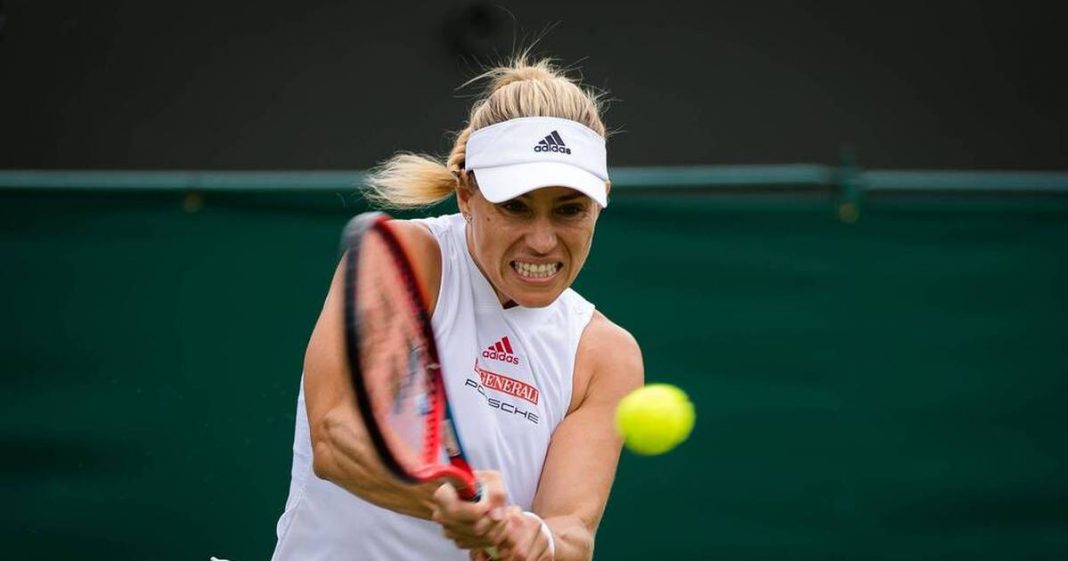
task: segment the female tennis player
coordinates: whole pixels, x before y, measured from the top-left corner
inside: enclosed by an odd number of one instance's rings
[[[545,61],[531,62],[523,55],[512,64],[486,72],[487,92],[475,104],[446,161],[405,153],[386,161],[369,179],[371,198],[387,208],[426,206],[456,194],[460,213],[430,219],[390,222],[409,251],[427,292],[448,398],[461,444],[484,489],[480,502],[463,501],[450,484],[411,485],[398,481],[384,470],[366,434],[347,374],[339,305],[341,272],[337,273],[308,347],[298,408],[290,493],[277,529],[276,561],[307,560],[487,559],[565,561],[590,559],[619,458],[622,442],[613,429],[614,409],[621,397],[643,383],[642,357],[636,341],[570,288],[588,258],[598,216],[607,205],[610,186],[606,163],[605,132],[597,97]]]

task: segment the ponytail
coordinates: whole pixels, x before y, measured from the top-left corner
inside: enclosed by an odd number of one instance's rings
[[[448,157],[445,161],[424,154],[398,153],[374,168],[366,178],[366,198],[381,208],[415,208],[433,205],[449,197],[466,179],[464,173],[467,141],[473,131],[514,118],[540,116],[557,117],[575,121],[605,136],[606,128],[601,119],[601,94],[582,88],[546,59],[530,62],[525,51],[508,64],[491,69],[464,84],[468,85],[482,81],[487,83],[485,94],[473,104],[466,127],[458,133]]]
[[[444,164],[434,157],[425,154],[399,153],[374,168],[365,179],[366,190],[365,197],[378,207],[398,209],[415,208],[432,205],[445,199],[456,189],[458,178]]]

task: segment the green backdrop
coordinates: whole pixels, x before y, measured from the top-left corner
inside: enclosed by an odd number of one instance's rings
[[[858,224],[837,223],[824,200],[747,201],[695,195],[620,194],[601,218],[593,256],[576,287],[642,343],[649,381],[671,381],[688,390],[697,406],[698,422],[690,441],[670,454],[652,459],[625,454],[598,540],[597,559],[801,560],[806,559],[1064,559],[1068,554],[1068,405],[1068,202],[1061,200],[870,200]],[[11,559],[268,559],[287,490],[295,401],[303,350],[332,272],[337,234],[346,217],[364,208],[353,196],[207,194],[201,208],[184,207],[181,194],[0,192],[0,238],[3,335],[0,339],[2,486],[0,541]]]

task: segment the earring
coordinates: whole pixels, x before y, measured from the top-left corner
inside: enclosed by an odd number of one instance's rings
[[[471,216],[468,214],[464,213],[463,216],[464,220],[468,223],[472,222],[471,221]]]

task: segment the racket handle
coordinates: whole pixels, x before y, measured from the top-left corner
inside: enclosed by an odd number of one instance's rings
[[[470,502],[480,502],[483,497],[483,488],[481,484],[478,480],[474,480],[471,485],[458,487],[458,493],[460,497]]]

